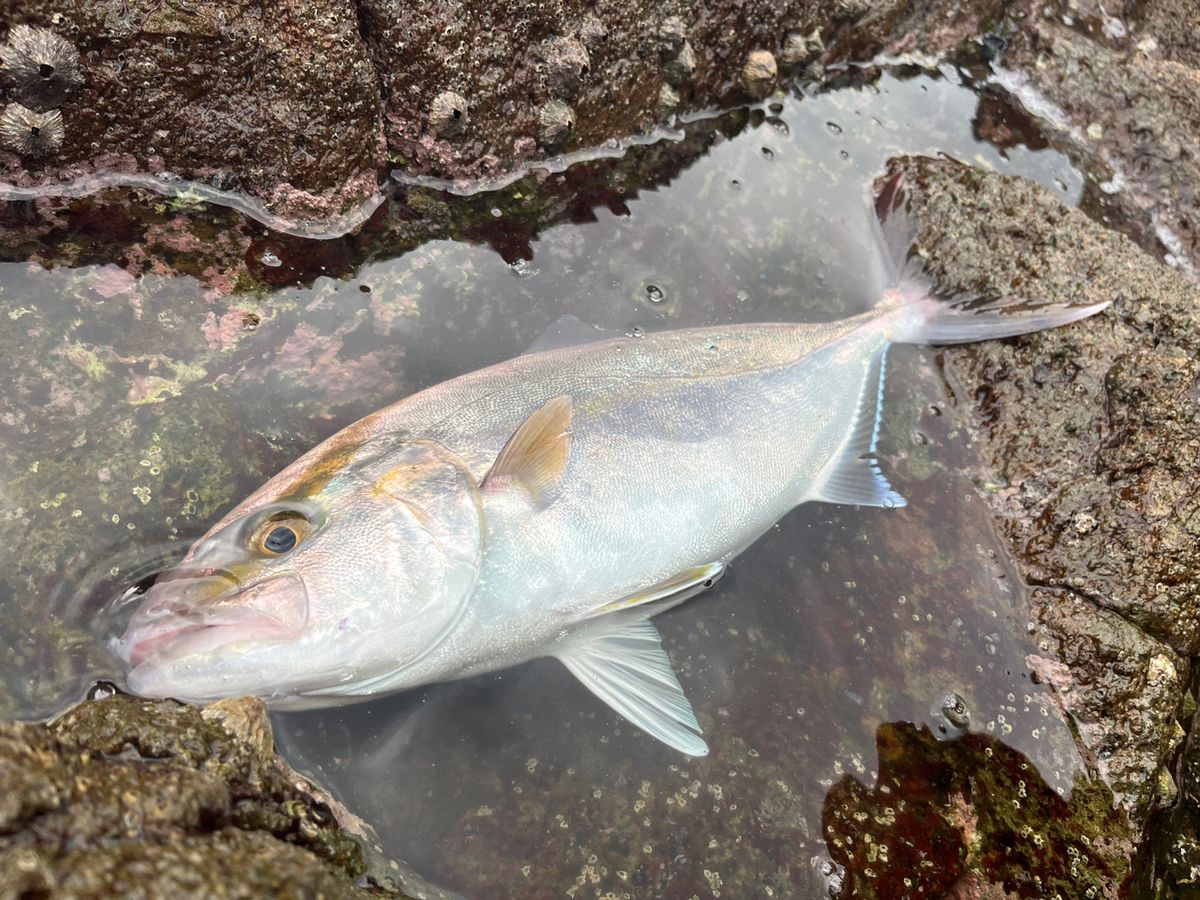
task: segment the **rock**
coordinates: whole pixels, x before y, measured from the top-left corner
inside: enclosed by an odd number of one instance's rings
[[[1200,509],[1192,487],[1197,370],[1191,363],[1200,334],[1200,291],[1179,274],[1148,257],[1124,236],[1100,227],[1032,184],[978,172],[949,162],[910,159],[900,164],[914,190],[913,215],[919,224],[918,245],[940,290],[1002,295],[1015,293],[1047,302],[1114,302],[1114,310],[1086,323],[1005,342],[991,342],[943,351],[946,375],[959,397],[974,398],[978,410],[975,437],[989,471],[1000,474],[1002,488],[985,494],[1009,539],[1027,581],[1042,588],[1035,593],[1031,627],[1049,662],[1030,661],[1060,692],[1061,703],[1079,721],[1082,750],[1107,777],[1140,828],[1155,802],[1158,774],[1183,736],[1173,722],[1191,671],[1185,656],[1196,654],[1200,612],[1194,528]]]
[[[151,701],[111,694],[73,707],[49,725],[0,723],[0,871],[6,872],[6,890],[52,893],[56,896],[161,896],[169,894],[246,897],[286,894],[348,898],[379,895],[355,886],[366,870],[359,844],[341,829],[325,801],[275,759],[265,712],[260,700],[229,700],[204,710],[167,701]]]
[[[1087,134],[1090,145],[1084,152],[1095,161],[1097,170],[1110,174],[1092,193],[1091,203],[1137,221],[1146,221],[1147,247],[1158,241],[1187,267],[1200,257],[1200,199],[1195,186],[1200,183],[1200,65],[1180,29],[1167,28],[1165,39],[1171,42],[1170,58],[1163,58],[1156,53],[1157,44],[1143,44],[1145,35],[1122,31],[1123,40],[1092,41],[1056,20],[1037,17],[1013,38],[1003,66],[1027,73],[1028,85],[1020,89],[1059,108],[1061,132],[1076,129]],[[1170,16],[1162,2],[1148,8],[1157,26]],[[1188,21],[1187,33],[1195,35],[1195,14],[1178,13],[1177,20]]]
[[[1117,898],[1129,872],[1132,848],[1123,815],[1109,806],[1107,794],[1080,776],[1066,800],[1049,787],[1022,755],[989,735],[971,734],[954,741],[938,741],[929,731],[907,723],[883,724],[877,731],[878,774],[872,786],[846,774],[826,795],[822,827],[833,861],[843,868],[845,896],[866,898],[1043,896]]]
[[[167,172],[198,180],[233,175],[243,191],[267,201],[274,212],[297,217],[331,217],[377,191],[384,155],[379,85],[359,32],[354,6],[348,0],[288,1],[265,8],[245,0],[224,0],[198,8],[135,1],[118,17],[103,5],[84,1],[20,0],[6,8],[6,21],[52,30],[59,40],[78,47],[81,84],[62,98],[62,115],[69,125],[57,156],[33,167],[28,159],[0,163],[0,180],[29,184],[69,180],[95,170],[111,171],[117,158],[126,171]],[[73,70],[60,65],[52,79]],[[423,122],[427,105],[414,110]]]

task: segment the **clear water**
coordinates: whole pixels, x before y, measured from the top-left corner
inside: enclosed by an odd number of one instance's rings
[[[280,287],[243,293],[214,290],[212,273],[121,275],[133,263],[102,240],[72,266],[0,263],[0,322],[18,336],[0,363],[4,499],[0,499],[0,600],[8,714],[45,715],[77,696],[93,677],[120,676],[102,642],[113,627],[99,612],[120,584],[203,533],[220,510],[303,449],[373,409],[423,387],[519,353],[563,314],[618,332],[738,321],[831,319],[861,311],[875,300],[863,253],[869,213],[866,188],[893,154],[946,154],[974,165],[1036,179],[1076,203],[1083,177],[1054,149],[995,148],[974,136],[979,96],[952,77],[883,77],[876,86],[785,99],[690,126],[712,146],[676,173],[669,143],[636,149],[623,162],[596,163],[580,177],[580,207],[539,233],[520,217],[519,191],[466,199],[419,191],[422,203],[480,210],[473,242],[433,241],[397,256],[360,244],[301,242],[196,205],[177,214],[207,240],[248,239],[253,270]],[[386,848],[433,882],[470,897],[824,896],[837,879],[822,833],[828,789],[845,774],[874,785],[876,728],[883,722],[913,721],[950,740],[961,731],[940,710],[948,692],[961,695],[973,730],[990,734],[1029,758],[1050,790],[1067,791],[1081,768],[1067,726],[1045,688],[1030,683],[1025,594],[978,494],[989,487],[967,444],[964,420],[927,350],[898,347],[891,360],[882,448],[885,469],[911,505],[891,512],[810,505],[794,511],[737,561],[717,589],[661,617],[665,644],[713,748],[708,759],[685,759],[618,719],[551,661],[336,710],[275,716],[281,750],[376,827]],[[314,259],[336,273],[286,282]],[[61,471],[57,491],[32,476]]]

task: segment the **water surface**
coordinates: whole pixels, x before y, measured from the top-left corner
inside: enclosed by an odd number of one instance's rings
[[[952,77],[882,77],[876,85],[786,98],[689,125],[689,142],[633,148],[622,161],[600,161],[560,174],[530,177],[497,193],[464,199],[414,187],[380,217],[445,216],[447,235],[397,255],[378,239],[379,221],[341,242],[300,241],[203,205],[148,197],[152,223],[117,240],[79,212],[71,224],[79,240],[56,260],[36,245],[0,268],[0,321],[5,322],[0,478],[9,488],[0,504],[0,598],[7,715],[49,715],[96,678],[121,674],[101,645],[114,626],[98,615],[111,594],[163,556],[177,555],[225,509],[292,457],[361,415],[423,387],[519,353],[564,314],[618,333],[729,322],[827,320],[863,311],[875,301],[866,255],[869,184],[894,154],[944,154],[983,168],[1032,177],[1077,203],[1084,179],[1059,152],[1016,144],[1003,151],[979,139],[981,97]],[[1067,794],[1082,769],[1068,728],[1047,689],[1030,682],[1026,596],[979,495],[995,487],[968,447],[963,412],[939,377],[933,351],[901,347],[892,355],[881,454],[892,484],[910,500],[902,511],[809,505],[793,512],[733,564],[718,588],[659,619],[666,645],[713,753],[688,760],[619,719],[551,661],[334,710],[274,716],[282,752],[377,828],[386,849],[436,883],[471,897],[807,897],[836,892],[841,877],[826,845],[838,818],[832,789],[849,777],[872,789],[880,771],[875,737],[885,723],[912,722],[944,741],[975,731],[1030,762],[1030,790]],[[245,271],[188,265],[224,242],[245,254]],[[539,193],[560,197],[561,208],[528,213]]]

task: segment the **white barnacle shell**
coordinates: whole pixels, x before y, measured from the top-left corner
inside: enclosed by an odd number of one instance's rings
[[[21,24],[13,27],[5,44],[0,45],[0,73],[12,86],[13,95],[22,105],[37,110],[46,110],[61,106],[67,95],[83,81],[78,51],[73,44],[49,30]]]
[[[18,103],[9,103],[0,114],[0,144],[24,157],[35,157],[48,155],[56,151],[62,144],[65,134],[63,119],[58,110],[42,111],[32,110]]]
[[[468,104],[465,98],[459,94],[452,91],[443,91],[436,96],[430,104],[429,113],[429,123],[440,136],[451,136],[461,133],[468,120]]]

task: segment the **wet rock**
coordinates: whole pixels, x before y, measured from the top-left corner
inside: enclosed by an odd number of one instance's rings
[[[944,351],[945,372],[959,397],[975,399],[979,450],[1001,485],[984,493],[1010,540],[1026,580],[1045,589],[1036,593],[1031,628],[1045,650],[1029,661],[1079,723],[1082,748],[1106,775],[1140,827],[1156,800],[1159,773],[1182,736],[1174,722],[1190,673],[1187,660],[1198,648],[1200,612],[1196,527],[1200,509],[1192,484],[1197,448],[1194,427],[1199,370],[1192,364],[1200,335],[1200,293],[1195,286],[1115,232],[1101,228],[1032,184],[980,173],[948,162],[912,160],[901,164],[914,187],[918,242],[940,289],[1078,303],[1112,301],[1114,310],[1085,323],[1008,342],[992,342]]]
[[[16,103],[10,103],[0,113],[0,145],[27,159],[51,155],[61,147],[65,133],[62,114],[57,110],[38,112]]]
[[[740,74],[742,88],[750,96],[757,99],[765,97],[774,87],[778,72],[777,64],[774,55],[768,51],[762,50],[757,50],[750,53]]]
[[[0,180],[26,184],[73,179],[94,170],[111,171],[118,157],[122,171],[168,171],[200,181],[233,173],[243,191],[267,201],[275,212],[297,217],[331,217],[376,191],[384,162],[378,82],[361,38],[353,5],[343,0],[274,3],[269,10],[243,0],[223,0],[196,10],[135,1],[117,15],[101,3],[21,0],[6,7],[6,20],[39,29],[49,26],[62,40],[78,47],[83,84],[63,97],[62,114],[70,124],[58,156],[35,167],[27,160],[0,160]],[[51,83],[62,74],[64,88],[72,67],[56,67]],[[427,106],[415,110],[423,122]]]
[[[986,735],[973,734],[952,742],[937,741],[929,731],[904,723],[880,725],[876,736],[879,770],[873,786],[848,775],[835,784],[826,797],[822,826],[833,860],[845,868],[845,896],[868,898],[1049,896],[1117,898],[1128,877],[1132,847],[1123,813],[1112,808],[1105,788],[1081,775],[1066,800],[1051,788],[1022,754]]]
[[[66,896],[157,896],[181,892],[189,895],[251,897],[292,893],[347,898],[369,895],[354,883],[366,871],[359,845],[340,829],[326,802],[275,760],[265,712],[259,700],[233,700],[206,711],[169,702],[140,700],[118,694],[80,704],[49,724],[0,724],[0,866],[6,874],[6,889]]]
[[[1168,58],[1159,54],[1156,35],[1122,31],[1122,40],[1089,39],[1056,19],[1035,18],[1014,38],[1004,58],[1004,66],[1021,71],[1028,84],[1017,91],[1057,107],[1060,133],[1069,133],[1081,153],[1109,175],[1092,194],[1090,204],[1135,221],[1146,221],[1147,248],[1158,243],[1187,267],[1200,257],[1200,199],[1195,186],[1200,183],[1200,69],[1182,28],[1195,35],[1195,13],[1175,12],[1180,28],[1168,27],[1163,36],[1171,48]],[[1160,3],[1148,8],[1157,28],[1172,17],[1170,4]]]
[[[0,45],[0,80],[8,82],[17,101],[32,109],[43,111],[61,106],[69,94],[82,83],[83,79],[80,69],[79,54],[75,46],[50,30],[21,24],[12,28],[5,44]]]

